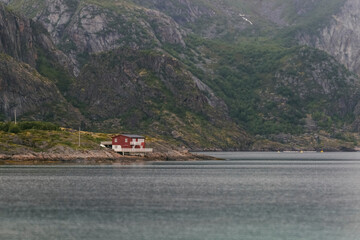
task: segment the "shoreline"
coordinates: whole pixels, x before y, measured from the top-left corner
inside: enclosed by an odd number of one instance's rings
[[[56,165],[61,164],[98,165],[110,165],[114,164],[119,165],[141,165],[147,162],[168,161],[190,161],[213,160],[219,160],[219,159],[209,156],[185,152],[180,152],[176,151],[151,153],[144,156],[132,156],[126,155],[124,156],[112,151],[104,150],[85,150],[72,153],[50,153],[42,152],[38,153],[16,154],[0,154],[0,166],[5,165]]]
[[[31,152],[24,154],[12,153],[14,154],[0,154],[0,166],[25,165],[29,166],[32,165],[143,165],[149,162],[183,161],[195,161],[218,160],[225,160],[217,157],[207,155],[206,153],[215,153],[218,151],[209,151],[197,152],[179,151],[173,150],[165,152],[161,152],[149,153],[143,156],[122,155],[110,150],[103,149],[101,150],[81,150],[70,152]],[[262,152],[285,153],[297,153],[301,154],[314,153],[317,151],[247,151],[240,151],[243,152]],[[338,152],[336,151],[326,151],[329,152]],[[232,153],[237,151],[228,151]],[[339,151],[342,152],[349,152],[347,151]]]

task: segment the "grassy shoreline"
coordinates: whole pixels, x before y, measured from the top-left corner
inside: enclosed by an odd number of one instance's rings
[[[132,164],[140,165],[148,163],[146,162],[167,161],[188,161],[211,160],[217,160],[216,158],[204,155],[193,154],[186,152],[181,153],[177,152],[159,153],[154,153],[143,156],[123,156],[110,150],[94,150],[90,151],[85,151],[68,154],[39,153],[17,154],[12,155],[0,154],[0,165],[52,165],[126,165],[134,165]]]
[[[169,142],[160,138],[150,137],[146,138],[147,146],[154,149],[154,153],[148,154],[144,156],[123,156],[111,150],[100,147],[100,141],[110,141],[112,134],[88,132],[65,128],[61,128],[51,123],[41,122],[21,122],[16,125],[13,123],[4,123],[0,124],[0,165],[28,165],[51,164],[119,164],[123,165],[134,164],[144,164],[151,161],[180,161],[203,160],[215,160],[216,158],[192,153],[183,145]],[[245,151],[318,151],[323,150],[327,152],[332,151],[354,151],[359,150],[358,143],[360,140],[359,134],[349,134],[345,135],[340,139],[333,138],[325,132],[319,134],[289,135],[274,136],[271,140],[263,138],[255,138]],[[222,151],[236,151],[236,149],[191,149],[199,151],[213,150]],[[81,143],[79,146],[79,134],[80,133]]]

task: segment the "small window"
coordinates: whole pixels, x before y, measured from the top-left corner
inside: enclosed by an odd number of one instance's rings
[[[125,143],[129,142],[128,141],[127,137],[125,140]]]
[[[117,138],[115,138],[115,142],[117,143]]]

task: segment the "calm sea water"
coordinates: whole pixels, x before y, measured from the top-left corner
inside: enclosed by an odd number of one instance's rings
[[[19,239],[23,240],[76,239],[102,239],[106,240],[119,239],[152,239],[156,240],[181,239],[195,240],[200,239],[218,240],[237,239],[298,239],[355,240],[360,238],[360,153],[279,153],[211,153],[219,157],[226,157],[227,161],[177,162],[158,163],[142,166],[35,166],[28,167],[0,166],[0,240]]]

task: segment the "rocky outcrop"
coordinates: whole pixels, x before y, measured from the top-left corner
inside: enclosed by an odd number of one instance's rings
[[[88,106],[88,113],[95,119],[100,119],[118,116],[125,114],[133,109],[148,105],[154,105],[158,102],[171,103],[174,107],[183,108],[197,112],[206,114],[206,108],[212,106],[223,106],[224,104],[221,100],[214,97],[210,89],[198,79],[184,69],[178,61],[170,57],[157,52],[144,52],[132,50],[119,51],[119,50],[114,52],[102,54],[92,58],[88,65],[82,70],[73,89],[73,97],[84,103]],[[210,98],[206,97],[202,92],[208,92]],[[221,108],[213,108],[225,114]],[[97,67],[101,61],[101,68]]]
[[[35,45],[35,33],[34,28],[35,23],[28,19],[25,19],[12,13],[8,12],[2,4],[0,4],[0,51],[9,55],[16,59],[27,63],[34,67],[36,65],[37,53]]]
[[[2,54],[0,56],[0,111],[4,120],[14,120],[14,111],[16,111],[18,118],[37,120],[41,120],[46,119],[54,121],[70,126],[75,123],[79,124],[82,118],[81,114],[67,102],[57,89],[54,83],[40,75],[36,70],[26,63],[20,63],[8,55]]]
[[[46,119],[63,123],[69,126],[74,123],[78,123],[83,119],[80,113],[66,101],[54,83],[39,74],[35,68],[38,66],[39,55],[39,51],[46,55],[52,61],[67,66],[68,64],[68,58],[62,53],[55,48],[52,41],[45,30],[39,25],[30,20],[17,15],[7,10],[4,6],[0,4],[0,99],[0,111],[2,120],[12,120],[16,109],[18,118],[38,120],[42,120]]]
[[[69,23],[63,35],[68,36],[68,41],[75,43],[76,48],[76,52],[80,53],[84,52],[93,53],[97,53],[125,46],[129,46],[134,49],[142,48],[145,46],[149,46],[154,43],[160,45],[164,43],[179,44],[183,47],[185,44],[182,38],[182,34],[184,34],[173,20],[165,15],[157,11],[139,8],[135,8],[130,10],[125,9],[123,13],[119,14],[113,11],[94,5],[88,4],[80,7]],[[137,19],[133,23],[130,18],[134,13]],[[51,27],[56,29],[56,26]]]
[[[35,21],[43,24],[53,38],[58,47],[70,57],[74,65],[78,67],[84,60],[83,56],[93,53],[98,53],[125,46],[133,49],[137,49],[147,47],[161,46],[163,44],[176,44],[184,47],[185,45],[183,38],[186,34],[173,19],[158,11],[130,5],[126,3],[115,4],[116,11],[100,4],[93,4],[87,3],[77,0],[57,0],[53,1],[47,0],[41,3],[43,7],[34,7],[39,2],[27,2],[23,5],[20,5],[19,10]],[[14,5],[18,6],[16,1],[12,1]],[[30,13],[26,9],[34,9]],[[78,74],[77,68],[74,75]]]
[[[71,71],[72,65],[66,55],[57,49],[49,35],[44,28],[40,24],[8,11],[1,3],[0,6],[0,52],[4,53],[12,57],[18,61],[24,62],[33,67],[36,67],[38,58],[38,52],[39,50],[48,55],[51,60],[60,64]]]
[[[331,21],[315,35],[311,35],[302,33],[298,36],[300,43],[312,46],[325,51],[336,58],[340,62],[346,66],[350,70],[360,74],[360,27],[359,23],[360,9],[360,2],[356,0],[347,0],[339,12],[335,15],[333,15]]]
[[[36,14],[33,20],[43,24],[54,40],[56,44],[59,44],[62,39],[64,39],[64,35],[66,34],[66,28],[69,23],[76,12],[80,1],[72,0],[56,0],[51,2],[47,1],[44,1],[42,8],[38,9]],[[34,6],[31,7],[34,8]]]
[[[276,87],[279,91],[280,88],[288,88],[292,93],[292,97],[297,96],[299,101],[304,101],[301,106],[306,106],[305,101],[322,102],[320,111],[326,111],[330,115],[337,114],[342,117],[353,113],[357,104],[360,99],[360,81],[355,75],[348,72],[333,58],[329,57],[317,50],[305,48],[301,48],[297,56],[289,60],[287,64],[276,74]]]

